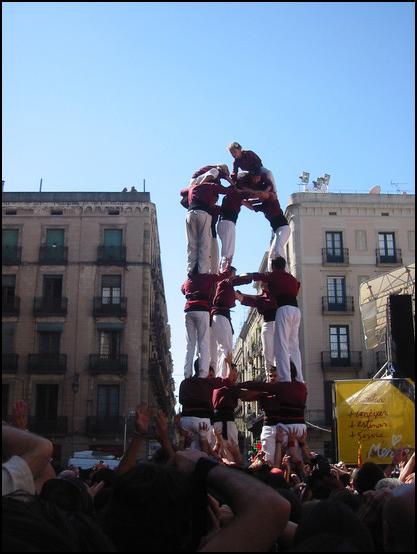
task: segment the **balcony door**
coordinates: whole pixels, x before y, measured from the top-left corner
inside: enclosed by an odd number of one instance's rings
[[[58,411],[58,400],[59,384],[41,384],[36,386],[36,405],[35,414],[37,418],[45,420],[56,420]]]
[[[39,332],[39,354],[47,354],[56,355],[60,353],[60,344],[61,332]]]
[[[112,359],[118,358],[120,354],[121,344],[121,331],[106,330],[102,330],[100,333],[100,337],[99,352],[100,356],[105,358]]]
[[[350,365],[350,357],[349,334],[349,330],[348,326],[330,326],[330,351],[331,365],[340,366],[346,366]]]
[[[101,294],[102,304],[111,305],[120,305],[121,301],[121,275],[102,275],[102,283]]]
[[[13,307],[15,299],[16,275],[2,275],[2,300],[3,306],[8,307]]]
[[[343,239],[342,232],[326,232],[326,246],[327,262],[343,262]]]
[[[327,277],[327,294],[328,306],[329,310],[341,311],[345,310],[346,304],[346,288],[345,277]]]
[[[378,242],[380,258],[380,262],[396,262],[395,249],[395,237],[394,233],[378,233]]]
[[[119,385],[97,385],[97,417],[106,419],[111,418],[115,418],[119,416],[119,399],[120,389]]]

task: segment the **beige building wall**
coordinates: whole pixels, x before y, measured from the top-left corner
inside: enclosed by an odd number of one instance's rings
[[[37,394],[39,384],[59,384],[58,415],[62,422],[61,428],[49,422],[50,430],[38,429],[52,438],[64,459],[75,450],[118,447],[123,448],[125,430],[131,432],[132,420],[129,416],[140,402],[163,409],[172,418],[175,404],[169,329],[160,259],[156,209],[148,193],[128,192],[124,193],[3,193],[3,230],[17,229],[21,260],[14,264],[5,259],[5,246],[3,242],[3,275],[16,277],[15,296],[21,299],[18,314],[2,313],[3,327],[15,330],[13,350],[18,356],[17,370],[3,369],[4,414],[9,414],[14,400],[24,398],[29,402],[32,426],[36,428]],[[28,355],[39,352],[39,329],[61,327],[60,353],[67,355],[65,373],[54,371],[28,372]],[[42,297],[44,276],[62,275],[62,296],[67,299],[67,314],[33,316],[34,297]],[[92,372],[89,357],[100,352],[100,330],[121,331],[120,353],[127,357],[127,372],[121,362],[111,368]],[[121,276],[121,297],[125,299],[126,314],[117,308],[115,313],[104,315],[93,311],[94,298],[101,304],[103,275]],[[118,419],[110,431],[105,421],[96,420],[96,426],[91,418],[97,417],[98,389],[99,385],[117,385],[118,389]],[[50,229],[64,229],[64,239],[67,255],[67,263],[51,264],[40,263],[40,246],[46,242],[46,232]],[[125,260],[117,264],[112,261],[98,262],[98,249],[104,242],[104,229],[118,229],[122,231],[122,243],[126,253]]]
[[[299,304],[302,314],[300,333],[300,344],[303,362],[303,372],[308,388],[307,418],[310,423],[324,429],[330,429],[332,421],[330,383],[337,379],[366,378],[375,374],[385,361],[385,352],[381,350],[377,352],[365,349],[359,305],[359,287],[362,282],[415,261],[415,196],[395,194],[354,194],[308,193],[293,193],[286,211],[291,229],[291,235],[287,248],[290,272],[301,282]],[[330,327],[347,327],[349,335],[350,363],[331,366],[330,350]],[[345,283],[346,309],[340,310],[328,309],[328,279],[334,277],[343,278]],[[253,342],[253,332],[260,323],[249,324],[254,317],[251,310],[236,345],[235,353],[242,361],[244,352]],[[326,233],[335,233],[342,237],[344,252],[342,262],[329,261],[326,249]],[[384,258],[379,250],[379,234],[393,236],[395,241],[394,260]],[[330,447],[330,434],[310,426],[310,444],[318,448]],[[242,433],[247,434],[247,426],[243,418],[240,423]],[[254,416],[249,416],[249,427],[253,422]]]

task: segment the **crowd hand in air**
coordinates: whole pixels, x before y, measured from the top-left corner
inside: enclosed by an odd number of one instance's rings
[[[12,417],[13,425],[19,429],[24,430],[28,430],[28,407],[27,403],[23,400],[18,400],[13,404],[12,413]]]

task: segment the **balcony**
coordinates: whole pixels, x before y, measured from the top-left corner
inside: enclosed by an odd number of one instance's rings
[[[30,431],[38,434],[44,436],[56,436],[61,435],[65,436],[67,434],[68,426],[68,418],[65,416],[58,416],[53,418],[49,418],[34,416],[29,416],[28,421]]]
[[[123,416],[111,416],[107,417],[93,416],[87,416],[86,421],[86,429],[87,435],[91,436],[104,435],[118,435],[123,436],[124,430],[124,420]]]
[[[324,248],[322,250],[322,265],[329,266],[347,266],[349,263],[349,252],[347,248],[335,250]]]
[[[15,353],[2,353],[2,373],[16,373],[18,369],[18,361],[19,355]]]
[[[338,313],[345,314],[354,314],[354,304],[352,296],[346,296],[335,299],[334,297],[330,298],[326,296],[322,298],[322,314],[334,314]]]
[[[40,264],[49,265],[63,265],[67,264],[68,258],[68,247],[60,245],[42,245],[40,248],[39,260]]]
[[[3,299],[2,306],[2,315],[5,316],[17,316],[19,315],[20,307],[20,298],[15,296],[11,297],[8,297]]]
[[[340,369],[344,369],[348,370],[359,371],[362,367],[362,351],[352,351],[347,353],[347,357],[332,357],[331,352],[321,352],[321,366],[323,371],[329,370]]]
[[[42,353],[37,354],[28,354],[28,369],[29,373],[50,374],[61,374],[66,372],[67,366],[67,354]]]
[[[67,316],[67,305],[68,303],[67,298],[62,297],[60,298],[56,298],[38,297],[34,299],[34,306],[33,310],[34,316],[38,317],[57,316]]]
[[[6,246],[2,245],[2,265],[19,265],[21,262],[21,247],[15,246]]]
[[[393,249],[388,251],[383,249],[378,248],[376,251],[376,266],[397,266],[402,265],[402,256],[401,249]]]
[[[89,357],[89,369],[90,373],[95,374],[103,373],[106,374],[123,374],[127,373],[128,369],[128,357],[126,354],[114,355],[111,356],[109,355],[91,354]]]
[[[104,265],[124,265],[126,261],[126,246],[113,246],[99,245],[97,252],[97,263]]]
[[[95,297],[93,305],[93,313],[94,317],[125,317],[127,314],[127,302],[125,297],[111,298]]]

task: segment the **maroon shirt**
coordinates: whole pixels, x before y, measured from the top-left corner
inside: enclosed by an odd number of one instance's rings
[[[289,382],[277,382],[273,383],[257,382],[252,381],[243,383],[239,387],[243,389],[253,390],[268,394],[268,396],[261,396],[258,401],[265,412],[264,424],[269,425],[274,425],[278,423],[290,424],[291,423],[305,423],[304,417],[307,395],[307,388],[305,384],[297,381]]]
[[[288,225],[288,222],[284,215],[279,203],[278,199],[275,193],[270,191],[265,194],[268,194],[268,198],[264,200],[263,199],[259,205],[254,205],[254,210],[263,212],[266,218],[270,223],[274,231],[279,227],[286,225]]]
[[[236,223],[238,216],[240,212],[242,203],[245,198],[249,198],[250,194],[242,190],[240,190],[235,186],[231,186],[229,189],[229,193],[223,199],[221,207],[220,219],[232,221]]]
[[[235,158],[233,164],[233,173],[237,174],[239,168],[245,171],[250,171],[259,170],[262,166],[262,162],[257,154],[250,150],[241,150],[241,158]]]
[[[223,420],[232,421],[234,420],[234,412],[237,407],[240,394],[240,388],[238,387],[228,379],[224,379],[223,386],[220,387],[213,390],[212,399],[213,407],[215,411],[214,421],[219,421]]]
[[[300,284],[298,280],[290,274],[282,270],[272,270],[274,271],[263,273],[253,273],[251,274],[254,281],[260,281],[267,282],[269,286],[269,294],[276,299],[278,308],[285,305],[290,305],[297,306],[297,302],[296,298],[300,288]]]
[[[202,175],[212,169],[218,169],[219,172],[219,176],[215,179],[213,179],[213,182],[220,184],[220,180],[225,177],[225,175],[221,169],[214,165],[208,165],[199,169],[195,172],[193,174],[191,178],[193,179],[198,177]]]
[[[275,317],[277,308],[277,304],[275,298],[271,297],[269,293],[263,290],[262,294],[255,296],[243,295],[243,298],[241,302],[242,305],[254,307],[256,308],[259,314],[263,316],[265,322],[275,321]]]
[[[184,310],[185,312],[192,311],[209,311],[214,292],[215,283],[230,276],[230,269],[227,270],[219,274],[205,274],[195,273],[189,274],[188,279],[182,284],[181,291],[186,297],[187,301]]]
[[[182,406],[182,416],[206,417],[211,418],[213,415],[212,395],[215,388],[219,388],[223,386],[225,380],[221,378],[204,378],[192,377],[183,380],[180,385],[179,394],[179,401]]]
[[[218,198],[218,194],[228,194],[229,187],[225,187],[219,184],[211,183],[204,183],[193,185],[187,189],[183,189],[179,192],[184,199],[185,194],[188,193],[187,200],[188,198],[188,210],[199,209],[210,212],[210,208],[215,205]],[[183,199],[180,204],[185,205],[185,202]]]
[[[212,304],[211,314],[213,315],[217,314],[222,315],[230,319],[230,309],[235,306],[235,295],[234,286],[242,284],[248,284],[253,280],[251,275],[246,276],[238,276],[221,280],[217,285]]]

